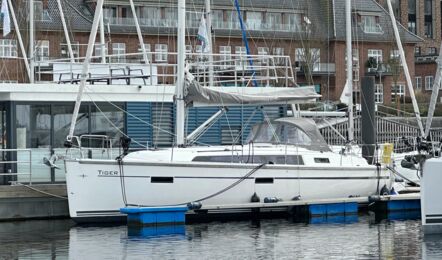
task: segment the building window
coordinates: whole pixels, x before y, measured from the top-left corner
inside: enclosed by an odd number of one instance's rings
[[[353,49],[352,51],[352,55],[353,77],[353,81],[359,81],[359,71],[360,67],[359,58],[359,49]]]
[[[388,64],[391,70],[397,72],[398,65],[401,66],[402,66],[402,63],[400,57],[399,50],[391,50],[390,53],[390,57],[389,64]]]
[[[416,78],[415,76],[416,83],[416,87],[417,89],[421,89],[422,87],[422,77],[418,76]]]
[[[36,47],[35,56],[37,61],[48,61],[49,59],[49,41],[47,40],[39,40],[38,42],[37,40]]]
[[[437,49],[434,47],[430,47],[428,48],[427,49],[427,54],[430,55],[437,55]]]
[[[415,51],[415,56],[421,55],[421,47],[415,47],[414,51],[415,49],[414,53]]]
[[[302,48],[298,48],[296,49],[295,50],[295,60],[296,58],[295,66],[300,69],[306,70],[307,69],[310,71],[319,71],[321,70],[320,61],[320,49],[318,48],[310,48],[309,51],[304,51],[306,50]]]
[[[73,41],[75,42],[71,42],[72,51],[74,56],[74,58],[78,58],[79,56],[80,45],[78,41]],[[67,44],[68,43],[61,43],[61,57],[66,58],[70,58],[70,55],[69,50]]]
[[[279,56],[279,57],[275,57],[274,60],[277,65],[281,65],[281,64],[285,65],[285,57],[280,57],[282,56],[284,56],[284,48],[280,47],[277,47],[273,48],[273,55],[275,56]]]
[[[258,55],[263,57],[259,57],[259,64],[265,65],[269,63],[268,62],[269,48],[267,47],[258,47]]]
[[[403,84],[398,84],[396,85],[392,85],[391,90],[391,94],[392,102],[401,102],[401,100],[404,101],[405,95],[405,85]]]
[[[232,53],[231,46],[220,46],[219,49],[221,65],[223,68],[227,68],[231,63],[231,58],[232,60],[231,53]]]
[[[152,59],[151,46],[152,45],[144,43],[144,48],[147,54],[147,57],[151,63]],[[138,51],[140,53],[144,52],[143,51],[140,45],[139,44]],[[143,53],[140,57],[141,60],[144,60]]]
[[[203,53],[203,46],[201,45],[197,45],[196,47],[195,45],[196,60],[199,62],[203,62],[205,61],[205,57]]]
[[[236,11],[227,11],[226,14],[226,24],[225,29],[238,29],[240,28],[239,24],[238,15]]]
[[[281,29],[282,21],[282,14],[280,13],[275,13],[267,12],[265,17],[266,19],[266,23],[267,29],[275,29],[279,30]]]
[[[125,43],[112,43],[112,52],[113,56],[112,58],[112,62],[117,63],[125,63],[126,61],[126,55],[125,57],[126,51],[126,47]]]
[[[376,72],[378,68],[378,65],[382,63],[383,61],[383,59],[382,50],[378,49],[368,49],[368,63],[367,61],[368,72]]]
[[[166,62],[168,58],[168,45],[166,44],[156,44],[155,47],[155,58],[156,62]]]
[[[223,29],[227,27],[227,25],[224,21],[224,11],[222,10],[212,10],[212,27],[218,29]]]
[[[99,43],[95,43],[95,47],[94,51],[95,61],[100,61],[102,53],[101,55],[102,48],[104,48],[104,52],[105,56],[108,56],[108,46],[106,42],[104,45],[103,45]]]
[[[383,88],[383,84],[375,84],[375,102],[378,104],[382,104],[384,99],[384,94],[383,96],[384,91]]]
[[[377,16],[369,15],[366,15],[362,16],[362,21],[363,29],[365,33],[381,33],[383,32],[378,22],[377,21],[379,18]]]
[[[424,5],[424,13],[425,15],[424,20],[425,36],[429,38],[433,38],[433,6],[432,1],[434,0],[425,0]]]
[[[117,7],[113,6],[106,6],[108,7],[103,7],[103,16],[105,19],[112,18],[116,18],[117,16]]]
[[[425,79],[425,90],[432,90],[433,86],[434,79],[433,76],[426,76]]]
[[[416,0],[408,0],[408,30],[413,33],[416,34],[417,34],[416,17]]]
[[[237,67],[239,66],[240,69],[245,68],[247,65],[247,55],[246,48],[243,46],[236,46],[235,49],[235,56],[236,54],[235,60],[240,60],[239,65],[237,62]]]
[[[161,19],[161,12],[160,8],[156,7],[138,6],[140,7],[136,7],[138,18],[142,20],[141,21],[142,23],[146,23],[146,21],[153,21]]]
[[[178,13],[176,8],[165,8],[165,20],[163,21],[165,26],[175,26],[177,25]]]
[[[0,58],[16,58],[17,56],[17,42],[16,40],[6,39],[0,39]]]
[[[285,14],[284,15],[285,19],[285,23],[287,27],[290,31],[296,31],[300,30],[301,26],[301,15],[299,14],[287,13]]]
[[[247,15],[247,19],[246,24],[247,22],[247,28],[251,30],[259,30],[261,29],[262,17],[262,13],[260,12],[247,11],[246,13]]]

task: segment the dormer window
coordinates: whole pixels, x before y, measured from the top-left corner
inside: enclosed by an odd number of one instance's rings
[[[361,17],[362,23],[362,27],[365,33],[383,33],[382,29],[379,23],[379,17],[374,15],[362,15]]]

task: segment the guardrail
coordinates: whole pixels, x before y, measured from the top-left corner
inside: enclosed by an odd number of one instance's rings
[[[9,166],[6,173],[0,173],[0,176],[18,176],[25,175],[29,176],[29,184],[32,185],[32,150],[30,149],[0,149],[0,154],[7,153],[8,153],[6,157],[6,158],[13,157],[9,154],[13,153],[17,153],[22,152],[29,153],[29,161],[25,160],[26,161],[10,160],[4,160],[0,161],[0,165],[4,166],[5,164]],[[21,164],[27,164],[28,166],[29,172],[12,172],[12,169],[17,169],[22,168],[18,166]],[[2,157],[5,158],[5,156]],[[15,165],[15,167],[12,166]]]
[[[203,85],[208,85],[209,75],[213,70],[214,86],[244,86],[244,82],[254,81],[263,86],[296,86],[295,77],[290,56],[278,55],[261,55],[233,54],[229,53],[223,54],[213,54],[198,52],[188,52],[185,57],[190,71]],[[92,56],[92,61],[87,79],[88,83],[136,85],[175,85],[177,66],[177,53],[163,52],[146,52],[150,64],[144,64],[143,53],[135,53],[116,55],[105,55],[105,62],[115,61],[110,63],[101,63],[102,56]],[[60,83],[80,83],[83,58],[77,58],[75,63],[71,63],[69,59],[59,59],[41,62],[36,62],[37,72],[37,80],[42,81],[50,81]]]

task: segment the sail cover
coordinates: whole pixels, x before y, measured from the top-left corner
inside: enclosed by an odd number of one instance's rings
[[[202,86],[195,80],[185,80],[185,100],[188,107],[211,106],[222,106],[245,105],[296,104],[315,102],[321,95],[317,94],[313,86],[291,88],[273,87],[217,87],[211,88]]]

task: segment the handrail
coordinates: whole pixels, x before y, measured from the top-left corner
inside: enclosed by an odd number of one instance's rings
[[[208,84],[209,68],[213,68],[215,77],[217,84],[222,86],[231,82],[223,82],[226,76],[232,78],[235,86],[241,85],[241,81],[249,81],[254,73],[253,79],[266,86],[288,86],[290,81],[291,86],[295,86],[295,75],[290,56],[284,55],[250,55],[234,53],[216,53],[212,54],[206,53],[191,52],[186,54],[191,73],[198,79],[204,83]],[[92,81],[101,82],[100,79],[107,84],[113,84],[113,76],[120,78],[115,78],[121,85],[123,81],[128,85],[140,85],[140,79],[144,85],[175,85],[177,64],[176,66],[176,52],[159,51],[155,52],[144,52],[151,57],[149,65],[142,62],[143,52],[136,53],[118,54],[106,55],[106,59],[111,61],[111,63],[101,63],[101,56],[92,56],[92,60],[97,59],[96,63],[92,62],[89,77]],[[78,57],[75,64],[71,62],[69,58],[47,60],[36,63],[38,79],[47,78],[52,75],[52,81],[62,83],[75,83],[79,81],[81,71],[78,66],[84,59],[84,57]],[[251,59],[255,62],[253,68],[246,63]],[[162,58],[159,60],[156,59],[157,56]],[[116,70],[120,71],[114,76]]]
[[[29,177],[29,184],[32,185],[32,149],[25,149],[21,148],[23,149],[0,149],[0,153],[4,152],[11,153],[24,152],[28,152],[29,154],[29,161],[27,161],[11,160],[4,161],[4,160],[0,161],[0,165],[5,164],[17,165],[16,166],[17,172],[12,172],[12,167],[9,168],[7,173],[0,173],[0,176],[13,176],[28,175]],[[28,166],[29,172],[18,172],[19,164],[27,164]]]

